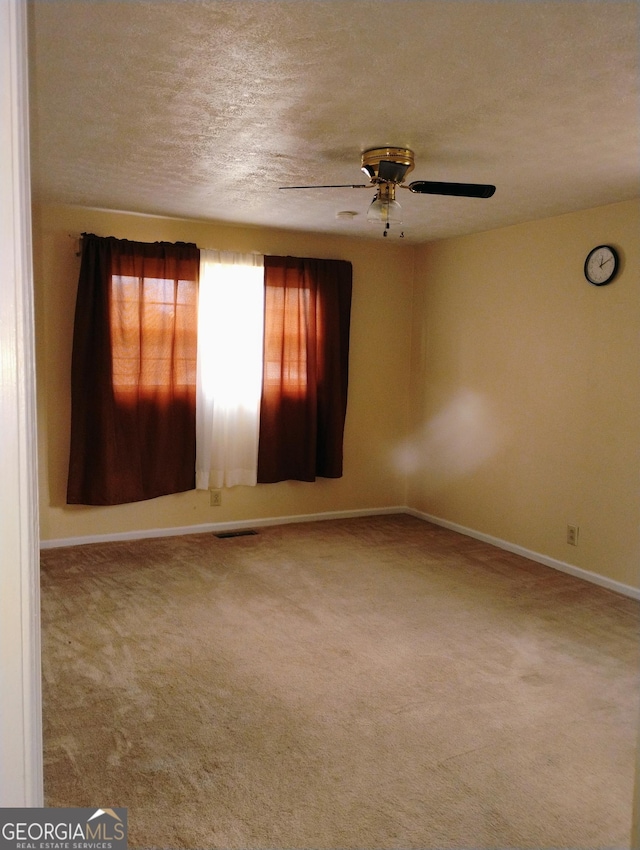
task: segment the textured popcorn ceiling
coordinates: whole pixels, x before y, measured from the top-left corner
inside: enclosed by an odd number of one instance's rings
[[[381,238],[381,231],[364,220],[374,191],[342,189],[279,191],[279,185],[366,182],[359,169],[361,150],[381,145],[408,146],[416,152],[416,167],[409,179],[496,183],[497,193],[487,200],[413,195],[400,190],[406,240],[416,242],[482,230],[640,196],[639,69],[639,3],[586,0],[485,2],[412,0],[203,0],[199,2],[80,0],[31,0],[30,19],[32,176],[35,195],[48,200],[113,209]],[[336,212],[354,210],[355,217],[336,219]]]

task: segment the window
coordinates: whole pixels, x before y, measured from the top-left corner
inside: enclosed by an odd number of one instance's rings
[[[85,234],[76,308],[72,370],[72,415],[68,497],[69,504],[115,505],[191,489],[342,476],[342,443],[346,411],[351,290],[351,264],[344,261],[265,256],[239,257],[221,252],[202,252],[192,244],[139,243]],[[199,274],[202,278],[198,301]]]
[[[171,380],[181,387],[192,385],[195,379],[197,341],[196,328],[196,303],[193,291],[194,281],[122,275],[112,275],[111,287],[110,327],[112,351],[112,380],[115,394],[123,393],[133,389],[143,391],[165,386]]]

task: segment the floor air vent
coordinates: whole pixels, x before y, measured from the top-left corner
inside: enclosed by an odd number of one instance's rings
[[[247,536],[257,535],[257,531],[249,529],[244,530],[230,531],[225,531],[214,533],[214,536],[221,539],[232,538]]]

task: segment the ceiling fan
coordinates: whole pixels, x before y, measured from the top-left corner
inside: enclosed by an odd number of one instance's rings
[[[361,156],[361,169],[369,178],[369,184],[334,184],[299,186],[284,186],[279,189],[354,188],[375,188],[376,194],[367,212],[367,220],[384,224],[383,236],[386,236],[391,224],[402,224],[402,210],[395,196],[397,188],[406,189],[414,193],[479,198],[490,198],[495,192],[496,186],[486,184],[441,182],[418,180],[405,185],[404,181],[408,173],[414,169],[414,153],[410,149],[398,147],[382,147],[365,150]]]

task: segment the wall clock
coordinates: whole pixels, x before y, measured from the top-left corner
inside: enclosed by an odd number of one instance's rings
[[[598,286],[602,286],[608,284],[613,280],[617,273],[619,268],[619,258],[615,249],[609,245],[601,245],[592,249],[587,256],[584,266],[584,273],[587,280],[592,284]]]

